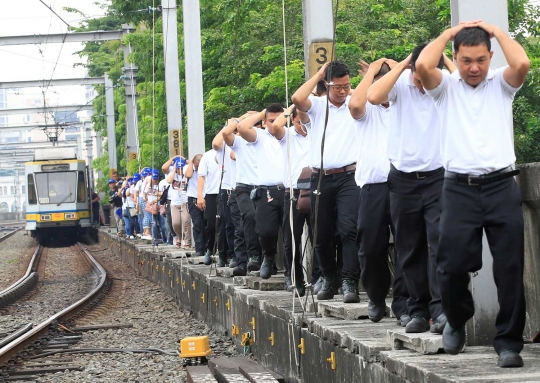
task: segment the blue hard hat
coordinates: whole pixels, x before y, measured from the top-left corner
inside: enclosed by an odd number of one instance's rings
[[[143,168],[143,169],[141,173],[142,177],[146,177],[150,174],[151,170],[151,168],[147,167]]]
[[[186,164],[186,160],[183,158],[177,158],[176,161],[176,166],[177,170],[179,168],[183,168]]]
[[[159,179],[160,175],[158,170],[157,169],[153,169],[152,172],[152,179],[157,180]]]
[[[122,218],[122,208],[120,207],[118,207],[115,212],[118,217]]]
[[[113,179],[109,179],[108,184],[115,183],[117,182]]]
[[[133,176],[133,181],[136,182],[140,181],[141,179],[141,175],[139,173],[135,173]]]

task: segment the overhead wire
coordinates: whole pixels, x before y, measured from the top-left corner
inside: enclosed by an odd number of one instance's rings
[[[55,15],[64,23],[66,24],[68,28],[71,27],[69,23],[68,23],[61,17],[49,6],[42,0],[38,0],[44,5]]]

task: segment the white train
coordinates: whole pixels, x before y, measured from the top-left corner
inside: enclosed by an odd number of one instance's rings
[[[41,241],[52,238],[67,237],[76,240],[78,234],[85,232],[86,228],[91,226],[91,205],[88,184],[88,170],[84,161],[77,159],[75,148],[63,148],[53,147],[45,149],[36,149],[33,162],[25,162],[26,192],[27,201],[26,218],[26,230],[30,232],[31,236]]]

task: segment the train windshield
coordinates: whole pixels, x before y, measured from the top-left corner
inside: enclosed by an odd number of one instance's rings
[[[76,172],[53,172],[49,173],[36,173],[36,183],[38,195],[39,204],[58,204],[75,202],[76,194],[76,189],[77,179]]]

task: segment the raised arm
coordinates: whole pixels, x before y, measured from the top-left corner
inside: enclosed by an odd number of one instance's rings
[[[276,139],[280,140],[284,137],[285,133],[286,132],[284,127],[287,123],[287,119],[291,114],[295,106],[293,105],[292,105],[280,115],[277,117],[273,124],[274,136]]]
[[[445,55],[443,55],[444,59],[444,65],[449,72],[450,73],[456,72],[457,68],[453,61]]]
[[[366,111],[367,96],[368,90],[373,83],[375,77],[380,71],[382,66],[387,60],[386,58],[382,58],[370,64],[361,81],[354,91],[349,102],[349,109],[351,114],[354,119],[361,119],[365,115]],[[363,67],[365,63],[362,59],[359,66]]]
[[[261,120],[264,120],[265,114],[265,109],[262,112],[249,115],[248,117],[241,121],[238,125],[238,131],[241,137],[247,141],[252,142],[256,141],[257,137],[257,133],[255,129],[254,125]]]
[[[505,70],[503,76],[506,82],[513,87],[516,88],[520,87],[524,82],[530,67],[530,61],[525,51],[521,45],[510,37],[502,30],[497,26],[481,22],[477,26],[485,30],[489,34],[491,38],[495,37],[499,43],[507,61],[509,66]]]
[[[170,166],[171,166],[173,161],[177,158],[183,158],[183,157],[179,155],[171,157],[167,162],[165,162],[162,166],[162,172],[163,170],[164,174],[168,174],[169,172]]]
[[[367,96],[367,100],[374,105],[378,105],[384,103],[388,101],[388,96],[392,89],[395,84],[404,70],[410,68],[410,64],[412,55],[409,55],[406,59],[396,64],[392,61],[388,61],[391,71],[379,80],[369,87]]]
[[[310,110],[311,106],[311,102],[308,97],[312,94],[312,90],[316,87],[318,82],[325,79],[326,72],[326,68],[329,66],[330,62],[328,62],[322,66],[321,69],[306,82],[294,93],[292,97],[292,101],[296,106],[299,111],[306,112]]]

